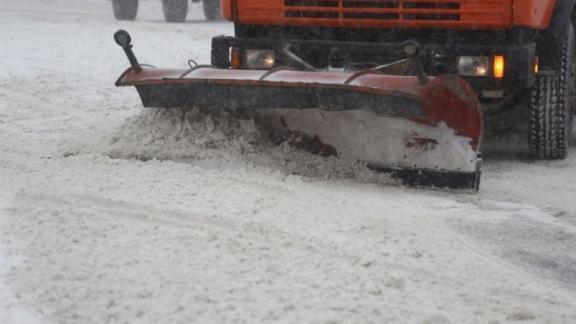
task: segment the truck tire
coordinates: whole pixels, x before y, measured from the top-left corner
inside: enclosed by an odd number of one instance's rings
[[[560,73],[542,73],[537,76],[535,84],[531,91],[529,106],[530,111],[529,132],[529,147],[531,155],[536,158],[552,160],[557,159],[564,159],[567,155],[572,135],[572,118],[573,114],[575,77],[574,71],[575,57],[575,39],[573,26],[570,24],[563,46],[561,69]]]
[[[138,7],[138,0],[112,0],[113,9],[116,20],[133,20],[136,18]]]
[[[221,19],[220,6],[220,2],[217,0],[203,0],[204,13],[207,20],[219,20]]]
[[[186,18],[188,11],[188,0],[162,0],[163,10],[166,22],[184,22]]]

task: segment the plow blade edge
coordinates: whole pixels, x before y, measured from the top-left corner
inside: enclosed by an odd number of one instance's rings
[[[279,69],[270,71],[244,70],[227,70],[201,66],[190,69],[159,69],[144,67],[139,71],[130,68],[117,81],[116,86],[135,86],[145,107],[196,107],[212,109],[248,109],[256,111],[257,118],[266,128],[280,132],[298,132],[314,138],[334,148],[339,156],[360,160],[377,170],[390,172],[408,185],[445,187],[476,190],[479,183],[479,153],[483,129],[483,118],[477,97],[466,81],[455,75],[432,76],[425,82],[413,76],[399,76],[385,75],[370,71],[353,73],[308,72]]]

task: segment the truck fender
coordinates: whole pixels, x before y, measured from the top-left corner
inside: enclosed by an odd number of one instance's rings
[[[557,0],[549,28],[540,32],[537,41],[537,54],[540,58],[541,66],[544,68],[550,68],[559,73],[561,69],[561,58],[563,47],[563,43],[566,36],[567,30],[566,26],[576,17],[573,17],[573,13],[576,2],[576,0]]]

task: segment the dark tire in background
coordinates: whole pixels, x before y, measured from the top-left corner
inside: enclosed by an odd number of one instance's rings
[[[112,0],[113,9],[114,13],[116,19],[121,20],[134,20],[136,17],[138,9],[138,0]]]
[[[220,20],[221,18],[220,5],[220,1],[218,0],[203,0],[204,13],[207,20]]]
[[[560,73],[544,72],[537,76],[536,83],[532,89],[530,97],[529,146],[531,155],[535,158],[552,160],[557,159],[563,159],[567,156],[572,136],[572,123],[574,103],[575,69],[575,36],[573,27],[570,23],[564,44],[561,58],[562,62]]]
[[[166,22],[184,22],[186,18],[188,11],[188,0],[162,0],[163,10]]]

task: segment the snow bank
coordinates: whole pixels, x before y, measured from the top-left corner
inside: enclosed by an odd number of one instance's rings
[[[270,142],[268,136],[263,134],[255,123],[253,115],[240,115],[227,111],[210,111],[171,109],[146,109],[130,118],[101,140],[91,143],[85,143],[69,152],[62,152],[62,154],[76,154],[96,151],[114,158],[146,160],[170,160],[197,165],[254,165],[276,170],[285,174],[302,175],[310,178],[355,180],[365,182],[395,184],[396,182],[385,174],[378,174],[368,169],[364,164],[352,159],[332,157],[323,157],[307,153],[285,144],[278,146]]]

